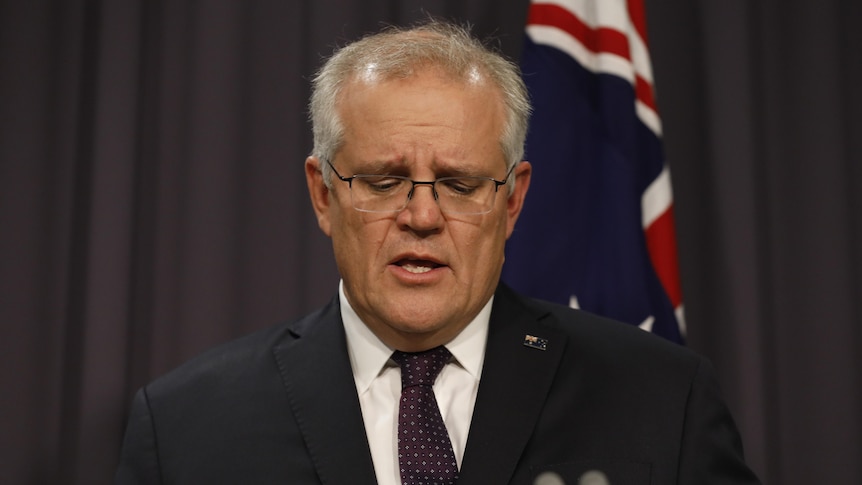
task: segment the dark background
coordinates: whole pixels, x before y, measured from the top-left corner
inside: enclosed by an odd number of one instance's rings
[[[0,482],[7,484],[108,484],[115,466],[129,400],[136,388],[205,348],[315,308],[335,294],[337,277],[328,240],[320,234],[307,199],[302,164],[311,144],[305,109],[309,76],[333,47],[388,22],[411,22],[427,12],[471,22],[481,36],[495,35],[505,53],[518,57],[528,2],[490,0],[96,1],[0,0],[0,420]],[[681,269],[691,347],[712,359],[745,441],[748,459],[765,481],[777,484],[862,484],[862,120],[862,3],[855,0],[717,1],[647,0],[649,34],[668,159],[672,169]]]

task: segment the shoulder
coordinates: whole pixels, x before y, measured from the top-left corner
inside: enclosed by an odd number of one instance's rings
[[[545,301],[529,298],[524,300],[527,306],[531,306],[534,310],[545,315],[544,320],[549,324],[558,326],[577,338],[589,339],[592,345],[619,347],[633,347],[642,348],[649,351],[668,352],[675,354],[694,355],[692,351],[678,344],[669,341],[632,325],[584,311]]]
[[[273,352],[276,347],[285,347],[316,330],[319,322],[331,313],[333,304],[330,304],[300,319],[273,325],[209,349],[182,364],[151,382],[146,388],[147,394],[152,397],[200,393],[229,384],[235,389],[254,385],[267,377],[277,376],[277,365]]]
[[[585,457],[610,457],[650,463],[653,482],[705,483],[732,476],[736,483],[757,483],[744,464],[738,432],[723,399],[712,367],[708,360],[690,349],[668,341],[633,326],[560,305],[524,297],[505,289],[500,304],[510,322],[524,320],[562,341],[560,359],[553,372],[553,380],[537,428],[542,437],[535,441],[553,443],[556,449],[568,449],[572,460],[581,460]],[[536,451],[537,461],[545,459]],[[554,457],[558,463],[567,460]]]
[[[519,295],[507,287],[497,294],[510,301],[506,304],[519,306],[540,323],[567,335],[567,358],[574,359],[581,365],[610,370],[658,373],[693,377],[700,367],[708,363],[706,359],[690,349],[662,338],[635,326],[558,304]]]

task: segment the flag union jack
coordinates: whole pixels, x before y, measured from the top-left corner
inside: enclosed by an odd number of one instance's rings
[[[526,145],[526,158],[534,165],[533,178],[524,211],[509,242],[503,280],[526,294],[580,308],[636,325],[680,343],[685,333],[682,296],[678,275],[670,172],[663,156],[661,122],[656,109],[652,71],[646,38],[646,20],[642,0],[557,0],[531,3],[521,66],[534,108]]]

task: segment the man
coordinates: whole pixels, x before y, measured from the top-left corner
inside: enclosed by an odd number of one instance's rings
[[[316,147],[304,166],[318,225],[331,239],[342,279],[338,294],[328,306],[296,322],[267,329],[204,354],[141,390],[134,400],[116,483],[311,483],[352,484],[439,483],[488,484],[577,483],[600,475],[612,483],[693,484],[758,482],[744,463],[737,431],[718,393],[709,363],[690,352],[637,329],[560,306],[523,298],[500,283],[505,241],[513,231],[527,193],[532,167],[521,160],[529,107],[517,67],[489,51],[460,28],[435,21],[410,30],[389,30],[346,46],[329,59],[316,77],[310,106]]]

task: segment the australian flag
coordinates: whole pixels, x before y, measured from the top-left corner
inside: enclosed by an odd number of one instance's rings
[[[521,218],[508,245],[503,280],[521,292],[627,322],[682,344],[684,336],[683,306],[678,273],[670,176],[661,145],[661,126],[654,99],[653,79],[646,38],[645,15],[642,0],[545,0],[531,3],[521,66],[534,108],[526,145],[526,159],[533,164],[532,183]]]

